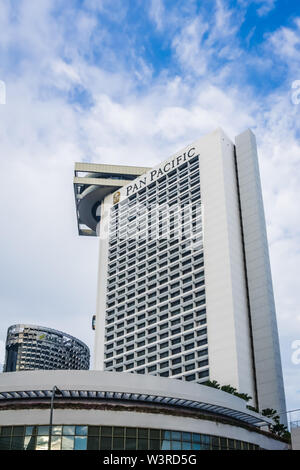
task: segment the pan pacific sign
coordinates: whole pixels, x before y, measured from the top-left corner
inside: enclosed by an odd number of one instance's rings
[[[159,168],[155,168],[131,184],[126,187],[126,195],[127,197],[142,189],[152,182],[155,181],[166,174],[173,169],[177,168],[179,166],[190,159],[196,156],[196,151],[195,147],[191,147],[190,149],[185,152],[162,164]]]

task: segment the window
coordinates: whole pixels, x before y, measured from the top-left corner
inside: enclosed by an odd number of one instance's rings
[[[175,365],[181,363],[181,357],[179,357],[172,360],[172,365]]]
[[[198,366],[199,368],[205,366],[209,365],[208,364],[208,359],[198,362]]]
[[[186,381],[194,381],[196,378],[195,374],[190,374],[192,375],[188,375],[185,377]]]
[[[177,354],[181,352],[181,347],[177,347],[177,348],[172,349],[172,355],[173,355]]]
[[[202,371],[198,373],[198,377],[201,378],[208,377],[209,373],[209,372],[208,368],[207,370]]]
[[[172,345],[179,344],[181,342],[181,338],[179,337],[177,338],[176,338],[171,341]]]
[[[160,359],[164,359],[162,358],[168,357],[169,353],[170,352],[166,351],[160,354]]]

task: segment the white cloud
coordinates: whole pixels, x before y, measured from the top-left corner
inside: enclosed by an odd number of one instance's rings
[[[204,35],[208,32],[209,28],[208,23],[203,22],[201,18],[197,17],[187,24],[173,40],[173,46],[179,60],[187,72],[191,71],[199,76],[204,75],[207,70],[208,52],[203,45]]]
[[[165,17],[165,10],[163,0],[151,0],[150,8],[149,13],[150,18],[153,20],[158,30],[162,30],[163,28]]]
[[[260,4],[260,6],[257,10],[258,15],[260,16],[264,16],[266,15],[275,8],[275,7],[277,0],[256,0],[256,3]]]
[[[184,69],[185,73],[192,73],[198,76],[202,76],[214,73],[225,70],[224,65],[218,67],[219,59],[229,62],[237,60],[241,54],[238,40],[236,34],[240,26],[244,20],[244,15],[241,11],[238,16],[233,9],[228,8],[223,0],[216,0],[211,16],[209,18],[203,14],[199,14],[183,21],[183,26],[175,36],[172,43],[175,53],[180,63]],[[179,16],[177,21],[180,22]]]
[[[300,50],[300,17],[294,20],[294,27],[282,27],[277,30],[271,34],[267,38],[267,47],[281,59],[281,61],[289,66],[290,71],[293,71],[293,73],[298,74],[295,78],[296,79],[300,77],[299,72]]]
[[[271,12],[276,6],[277,0],[238,0],[238,2],[242,7],[247,8],[253,4],[257,4],[257,9],[256,9],[258,16],[265,16]]]

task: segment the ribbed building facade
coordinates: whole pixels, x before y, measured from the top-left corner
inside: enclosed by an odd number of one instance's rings
[[[8,372],[26,370],[49,369],[66,369],[89,370],[90,355],[89,348],[82,342],[76,338],[63,332],[41,326],[27,325],[12,325],[8,330],[6,344],[6,356],[3,371]]]
[[[148,373],[168,377],[181,378],[185,380],[201,382],[206,381],[209,375],[208,358],[204,263],[203,253],[201,199],[199,168],[199,158],[195,156],[149,185],[113,207],[110,216],[109,249],[109,263],[107,275],[107,289],[104,368],[108,370],[127,371],[143,374]],[[193,241],[191,229],[198,226],[197,239]],[[178,203],[184,209],[178,212]],[[149,228],[149,219],[153,222]]]

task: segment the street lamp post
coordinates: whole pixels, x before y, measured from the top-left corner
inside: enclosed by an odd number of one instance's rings
[[[51,398],[50,411],[49,433],[48,444],[48,450],[51,450],[52,428],[53,418],[54,401],[55,395],[55,394],[62,395],[61,389],[60,391],[57,386],[54,386],[52,390]]]

